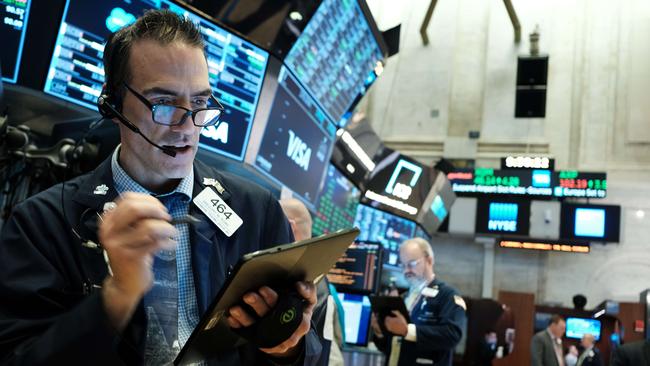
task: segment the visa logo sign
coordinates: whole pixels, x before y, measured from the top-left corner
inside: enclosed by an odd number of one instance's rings
[[[300,167],[307,172],[309,168],[310,159],[312,150],[308,147],[306,143],[301,140],[292,130],[288,130],[289,136],[289,140],[287,148],[287,156],[292,160]]]
[[[217,127],[211,126],[206,127],[201,130],[201,135],[207,138],[209,138],[215,141],[218,141],[224,144],[228,143],[229,126],[227,122],[220,122]]]
[[[488,230],[493,231],[497,231],[516,232],[517,228],[517,223],[518,205],[515,203],[490,203],[489,207],[488,224]]]

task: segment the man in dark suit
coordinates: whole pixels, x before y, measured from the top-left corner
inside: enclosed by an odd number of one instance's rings
[[[560,315],[553,315],[547,328],[544,330],[534,335],[531,342],[531,366],[564,366],[564,360],[562,348],[562,337],[566,328],[565,320]]]
[[[614,351],[610,366],[650,366],[650,340],[646,340],[644,341],[638,341],[621,346]]]
[[[466,306],[464,301],[455,289],[439,280],[434,274],[434,255],[430,244],[422,238],[414,238],[405,241],[400,247],[400,261],[403,267],[404,275],[410,284],[410,289],[405,301],[406,306],[410,313],[410,324],[400,312],[393,310],[393,315],[379,319],[373,314],[372,326],[375,336],[373,340],[377,347],[387,355],[387,366],[401,366],[421,364],[425,365],[452,366],[454,349],[462,337],[466,320]],[[386,332],[382,332],[379,321],[383,321]]]
[[[580,355],[577,362],[577,366],[601,366],[602,362],[600,353],[599,349],[595,345],[595,337],[591,334],[585,334],[581,340],[581,344],[583,348],[583,351]]]

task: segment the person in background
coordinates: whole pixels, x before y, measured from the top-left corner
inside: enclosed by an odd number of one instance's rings
[[[552,316],[547,328],[534,335],[531,341],[531,366],[565,366],[562,344],[562,337],[565,333],[566,323],[562,317],[556,314]]]
[[[609,366],[650,366],[650,340],[642,340],[622,345],[613,351],[612,360]]]
[[[583,350],[579,357],[577,362],[577,366],[601,366],[602,362],[601,355],[599,349],[595,345],[595,337],[591,334],[584,334],[581,340],[581,343]]]
[[[434,270],[434,254],[430,244],[423,238],[413,238],[403,242],[400,247],[400,259],[404,275],[411,286],[405,301],[412,323],[408,323],[403,315],[397,311],[383,319],[384,325],[389,334],[383,333],[376,315],[372,316],[373,341],[379,350],[388,355],[386,363],[390,366],[398,365],[402,366],[418,364],[433,364],[437,366],[452,366],[454,349],[461,339],[466,319],[466,304],[455,289],[436,278]]]
[[[479,346],[478,356],[476,366],[492,366],[492,360],[496,357],[497,351],[497,333],[493,330],[488,330],[480,341]]]
[[[570,345],[568,350],[565,356],[565,365],[568,366],[576,366],[578,360],[579,352],[576,346],[574,345]]]
[[[340,323],[343,320],[338,311],[343,308],[335,302],[339,301],[334,287],[324,278],[316,284],[317,296],[318,301],[314,310],[313,320],[316,325],[317,332],[323,339],[323,350],[318,365],[343,366],[343,360],[341,349],[344,342],[342,327]],[[297,199],[293,198],[283,199],[279,201],[281,207],[287,217],[296,241],[299,241],[311,238],[313,221],[309,212],[305,205]]]

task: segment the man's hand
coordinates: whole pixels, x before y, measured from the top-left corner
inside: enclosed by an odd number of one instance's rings
[[[397,310],[392,311],[393,316],[386,316],[384,322],[386,329],[392,333],[398,335],[402,336],[406,336],[408,331],[408,324],[404,316]]]
[[[119,330],[124,328],[142,297],[152,286],[154,277],[152,269],[154,253],[162,249],[174,249],[177,243],[172,239],[177,235],[177,231],[170,223],[171,217],[162,203],[150,195],[138,193],[124,193],[116,203],[116,207],[112,210],[105,213],[99,227],[99,241],[107,253],[113,275],[106,280],[103,287],[103,298],[110,319],[115,327]]]
[[[304,307],[302,321],[294,333],[286,340],[274,347],[270,348],[262,348],[261,351],[276,357],[290,357],[296,354],[300,342],[303,337],[310,330],[313,309],[317,301],[316,293],[316,289],[313,283],[307,282],[297,282],[296,287],[298,292],[303,298],[307,300],[307,305]],[[256,292],[249,292],[243,296],[244,302],[254,309],[258,316],[262,317],[268,313],[275,305],[278,299],[277,293],[267,286],[263,286]],[[226,319],[230,327],[234,328],[247,327],[251,325],[256,321],[239,306],[234,306],[229,311],[229,315]]]

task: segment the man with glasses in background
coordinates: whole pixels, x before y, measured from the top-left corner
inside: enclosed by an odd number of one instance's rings
[[[372,326],[374,333],[374,342],[380,350],[387,355],[387,365],[392,366],[397,365],[401,366],[421,364],[452,366],[454,349],[461,339],[465,328],[466,316],[466,306],[464,301],[455,289],[436,278],[434,271],[435,258],[430,244],[422,238],[413,238],[403,242],[400,247],[400,260],[404,275],[411,285],[404,301],[409,312],[411,323],[407,322],[404,316],[398,311],[393,311],[393,316],[384,317],[384,327],[390,334],[383,333],[375,313],[372,318]]]
[[[165,10],[148,11],[134,23],[111,35],[104,50],[106,85],[97,105],[102,116],[119,125],[121,142],[110,158],[90,173],[51,188],[19,204],[2,229],[0,245],[0,364],[39,364],[164,365],[172,362],[227,279],[229,269],[245,254],[279,244],[294,242],[290,227],[276,199],[269,192],[249,182],[195,161],[201,128],[218,124],[224,109],[212,94],[203,42],[199,28],[189,20]],[[322,351],[319,338],[311,328],[312,310],[317,298],[313,283],[285,283],[286,288],[294,288],[306,300],[301,324],[289,338],[270,348],[260,348],[247,343],[206,362],[215,365],[313,364]],[[278,301],[278,290],[264,286],[242,296],[242,305],[231,308],[224,318],[231,328],[249,327],[270,311]]]

